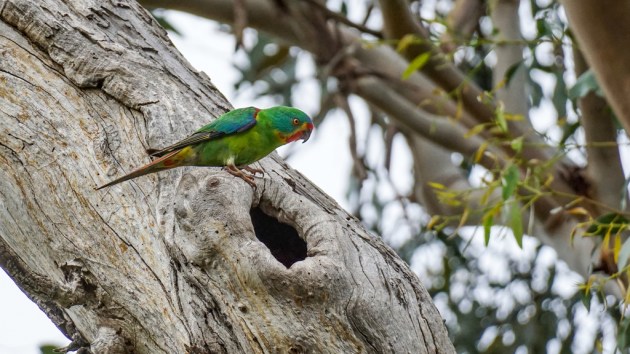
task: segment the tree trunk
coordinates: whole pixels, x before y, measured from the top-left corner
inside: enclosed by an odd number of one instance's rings
[[[304,352],[449,353],[454,351],[437,310],[415,274],[379,239],[374,237],[327,196],[275,155],[260,162],[265,178],[257,178],[257,189],[217,168],[181,168],[144,177],[96,192],[93,188],[150,160],[144,149],[162,147],[180,139],[231,107],[203,73],[196,72],[176,50],[151,15],[133,1],[0,0],[0,265],[73,342],[68,349],[86,348],[95,353],[300,353]]]

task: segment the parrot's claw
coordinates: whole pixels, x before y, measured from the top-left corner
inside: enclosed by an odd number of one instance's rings
[[[231,165],[227,165],[229,166],[226,166],[226,171],[234,176],[242,179],[251,186],[251,187],[256,188],[256,184],[254,180],[254,176],[252,176],[248,175],[241,170],[235,166]]]
[[[254,168],[248,165],[244,165],[246,166],[242,166],[241,169],[243,169],[249,172],[253,175],[255,176],[258,172],[259,173],[263,176],[264,176],[264,172],[262,169]]]

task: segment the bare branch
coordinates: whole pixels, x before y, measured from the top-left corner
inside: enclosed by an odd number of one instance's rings
[[[467,157],[471,157],[480,149],[482,141],[476,136],[465,138],[466,130],[454,122],[450,122],[440,117],[421,110],[393,91],[386,89],[383,81],[374,77],[363,77],[357,79],[354,84],[355,92],[375,107],[393,117],[405,127],[450,150],[459,152]],[[489,168],[494,168],[498,161],[484,154],[480,162]]]
[[[460,41],[464,41],[470,38],[478,26],[480,18],[484,15],[485,7],[482,0],[456,0],[453,9],[448,13],[447,22],[448,31],[444,34],[441,41],[441,45],[444,51],[448,52],[452,52]],[[453,43],[454,39],[457,43]]]
[[[358,24],[351,21],[346,17],[336,12],[329,10],[325,5],[321,3],[316,0],[306,0],[307,2],[315,7],[324,13],[327,17],[332,19],[338,22],[346,25],[351,28],[354,28],[364,33],[369,34],[377,38],[383,38],[383,34],[379,31],[373,30],[367,27],[363,24]]]
[[[245,0],[234,0],[234,23],[233,28],[236,40],[236,49],[237,49],[243,46],[243,32],[247,24],[247,12],[245,4]]]
[[[293,30],[291,22],[286,19],[281,10],[274,6],[274,1],[245,0],[246,9],[247,13],[248,25],[261,31],[272,35],[276,38],[289,44],[295,44],[300,43],[298,36]],[[143,6],[149,8],[164,8],[182,11],[224,23],[233,24],[234,18],[234,2],[231,0],[198,0],[176,1],[164,0],[140,0],[139,3]],[[313,51],[315,43],[302,43],[306,50]]]
[[[365,165],[364,164],[363,157],[359,155],[357,148],[357,140],[356,121],[349,104],[347,96],[340,93],[334,95],[334,100],[337,106],[341,108],[347,116],[350,127],[349,149],[353,160],[353,171],[357,179],[362,183],[368,176]]]
[[[526,91],[527,85],[525,66],[521,65],[523,60],[523,47],[520,43],[522,38],[520,30],[520,18],[518,13],[520,0],[494,0],[490,2],[491,17],[495,26],[498,30],[494,38],[496,44],[495,51],[497,58],[497,63],[493,70],[493,79],[495,88],[499,88],[496,93],[498,100],[504,102],[506,112],[519,115],[525,118],[528,118],[528,96]],[[516,66],[519,66],[512,73],[511,79],[505,76]]]

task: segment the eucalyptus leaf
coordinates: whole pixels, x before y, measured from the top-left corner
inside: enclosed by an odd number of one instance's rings
[[[502,182],[502,197],[505,202],[514,195],[518,183],[519,177],[519,173],[517,165],[510,165],[503,175]]]
[[[522,214],[520,208],[520,204],[517,200],[513,200],[509,205],[509,225],[514,235],[516,241],[519,247],[522,248],[523,228],[522,218]]]
[[[402,75],[402,78],[406,80],[407,79],[415,72],[421,69],[427,63],[430,58],[431,54],[427,52],[416,57],[409,65],[405,70]]]
[[[581,98],[587,95],[588,93],[593,92],[599,96],[604,97],[603,92],[597,81],[593,72],[590,69],[585,72],[577,79],[575,84],[569,89],[568,94],[569,98],[573,100]]]
[[[493,224],[493,216],[492,214],[488,214],[484,216],[483,220],[484,238],[484,242],[485,246],[488,246],[490,239],[491,228]]]

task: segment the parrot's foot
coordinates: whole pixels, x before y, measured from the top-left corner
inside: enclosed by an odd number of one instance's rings
[[[247,183],[254,188],[256,188],[256,184],[254,180],[254,177],[245,173],[234,165],[230,165],[226,166],[226,171],[236,177],[238,177],[242,179]]]
[[[253,175],[255,176],[258,172],[259,173],[263,176],[264,176],[264,171],[261,169],[254,168],[248,165],[244,165],[246,166],[241,166],[240,168],[249,172]]]

